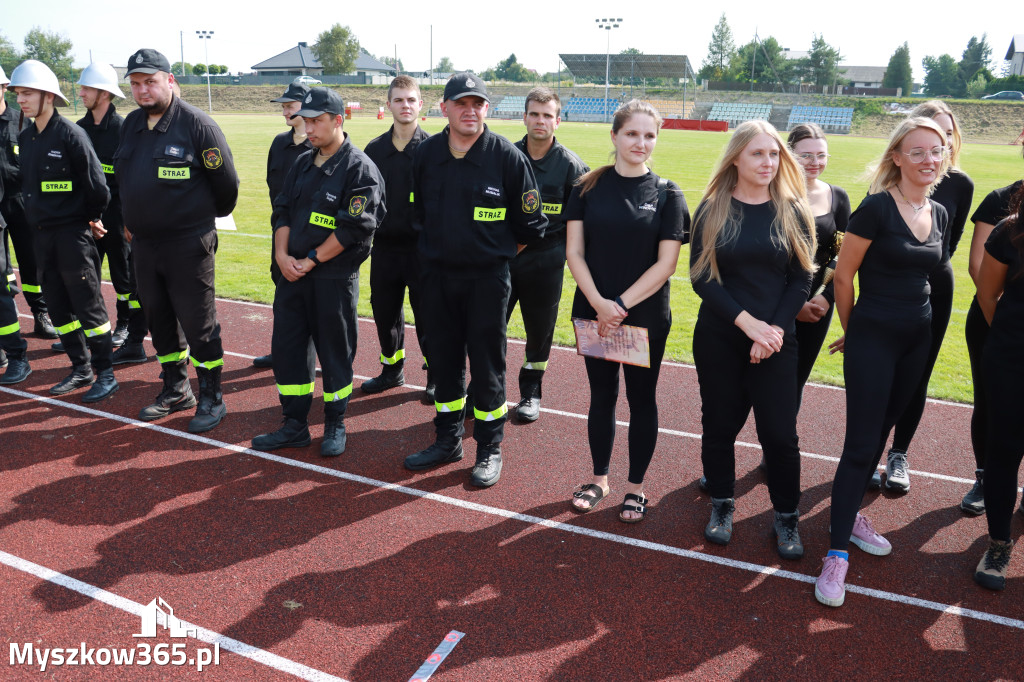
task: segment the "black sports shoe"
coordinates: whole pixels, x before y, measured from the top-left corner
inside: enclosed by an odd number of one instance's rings
[[[128,321],[118,320],[111,336],[113,348],[117,348],[123,346],[127,340],[128,336]]]
[[[72,373],[57,384],[50,388],[49,391],[52,395],[63,395],[79,388],[89,386],[94,382],[95,378],[92,368],[89,364],[86,364],[74,367]]]
[[[368,394],[377,394],[390,389],[404,385],[404,374],[402,365],[384,365],[381,374],[376,377],[367,380],[362,383],[360,387],[361,391]]]
[[[499,443],[478,446],[477,459],[471,474],[471,484],[479,487],[490,487],[499,481],[502,469],[502,457]]]
[[[307,423],[295,419],[285,418],[280,428],[275,431],[257,436],[252,441],[252,448],[261,451],[270,451],[282,448],[297,447],[304,447],[312,443]]]
[[[961,510],[973,516],[977,516],[985,513],[985,507],[983,477],[984,470],[980,469],[976,471],[976,480],[972,487],[964,497],[960,505]]]
[[[65,349],[64,345],[61,340],[51,344],[51,350],[56,353],[64,353]]]
[[[727,545],[731,539],[733,525],[732,520],[735,507],[734,498],[711,498],[712,506],[711,518],[705,528],[704,535],[707,540],[716,544]]]
[[[347,441],[345,424],[342,416],[334,415],[328,415],[325,420],[324,436],[321,443],[320,452],[321,456],[330,457],[334,457],[339,456],[345,452]]]
[[[989,546],[978,565],[974,574],[975,581],[983,587],[993,590],[1004,590],[1013,545],[1013,541],[998,541],[990,538]]]
[[[43,311],[34,313],[34,329],[33,333],[41,338],[54,339],[58,338],[58,335],[47,312]]]
[[[528,397],[524,397],[517,405],[515,409],[515,415],[518,422],[525,423],[530,423],[534,422],[539,418],[540,410],[540,397],[533,395]]]
[[[0,378],[0,385],[10,385],[18,383],[25,380],[30,375],[32,371],[26,358],[9,358],[5,364],[7,369]]]
[[[406,469],[416,471],[430,468],[438,465],[445,464],[461,460],[464,454],[461,438],[454,436],[439,436],[435,442],[427,448],[406,457],[403,464]]]
[[[777,550],[780,557],[784,559],[793,560],[801,558],[804,554],[804,550],[799,533],[798,527],[799,511],[783,514],[776,511],[774,515],[773,531],[777,539]]]

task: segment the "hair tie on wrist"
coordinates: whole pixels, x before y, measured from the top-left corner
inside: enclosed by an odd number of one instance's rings
[[[629,308],[624,304],[621,298],[621,296],[617,296],[614,300],[622,309],[628,312]]]

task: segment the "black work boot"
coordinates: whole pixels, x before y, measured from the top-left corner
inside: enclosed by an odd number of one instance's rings
[[[984,484],[984,469],[976,469],[976,481],[970,490],[964,497],[961,502],[960,507],[963,511],[973,516],[977,516],[985,513]]]
[[[343,415],[331,414],[327,414],[325,418],[324,436],[320,448],[320,454],[325,457],[334,457],[339,456],[345,452],[346,446],[346,429]]]
[[[211,430],[221,422],[227,411],[222,399],[221,382],[222,365],[211,369],[197,367],[200,391],[198,406],[195,416],[190,420],[187,430],[191,433],[201,433]]]
[[[87,363],[73,367],[73,372],[57,384],[50,388],[49,391],[52,395],[63,395],[79,388],[89,386],[94,382],[95,378],[91,365]]]
[[[404,381],[403,360],[391,365],[383,365],[381,374],[362,383],[360,387],[363,392],[369,394],[377,394],[390,389],[404,385]]]
[[[123,346],[127,340],[129,333],[127,320],[119,319],[117,321],[111,337],[113,347],[117,348]]]
[[[172,413],[196,407],[197,401],[191,389],[188,379],[186,360],[164,364],[162,373],[163,387],[153,404],[141,409],[138,418],[143,421],[151,421],[165,417]]]
[[[282,448],[297,447],[304,447],[312,443],[307,422],[285,417],[281,426],[278,430],[255,437],[252,441],[252,448],[261,451],[270,451]]]
[[[119,389],[119,385],[114,376],[112,367],[97,372],[95,381],[87,393],[82,398],[82,403],[93,403],[98,402],[112,395]]]
[[[798,528],[799,512],[795,511],[791,513],[781,513],[776,511],[774,515],[773,532],[777,539],[777,550],[780,557],[784,559],[794,560],[802,557],[804,552]]]
[[[112,365],[143,363],[149,361],[143,343],[127,341],[114,350],[112,356]]]
[[[255,357],[252,362],[253,367],[260,369],[268,369],[273,367],[273,361],[272,354],[267,354],[265,355]]]
[[[415,471],[426,469],[435,466],[461,460],[463,456],[462,438],[452,435],[438,436],[436,441],[426,449],[407,456],[404,461],[405,468]]]
[[[712,507],[711,517],[704,531],[705,538],[710,542],[721,545],[727,545],[731,539],[733,527],[733,515],[735,508],[734,498],[717,498],[711,497]]]
[[[6,370],[0,378],[0,385],[10,385],[22,382],[30,375],[32,371],[29,365],[27,358],[23,356],[19,358],[10,356],[5,358],[5,362]]]
[[[490,444],[478,444],[476,461],[471,474],[471,484],[480,487],[489,487],[498,482],[502,469],[502,457],[499,442]]]

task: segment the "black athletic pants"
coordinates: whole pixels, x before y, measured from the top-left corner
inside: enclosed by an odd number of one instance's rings
[[[983,353],[989,330],[989,326],[984,317],[976,298],[973,298],[966,319],[965,330],[966,342],[970,363],[973,385],[974,405],[971,420],[971,440],[977,469],[984,469],[988,444],[988,421],[989,417],[988,400],[982,363]]]
[[[416,323],[416,333],[422,355],[427,358],[425,329],[420,302],[420,266],[418,253],[414,251],[407,252],[386,250],[375,247],[372,252],[370,268],[370,302],[381,350],[380,362],[384,365],[394,365],[402,363],[405,357],[405,322],[403,306],[406,288]]]
[[[797,371],[798,393],[798,406],[802,401],[802,393],[805,385],[808,380],[828,333],[833,315],[834,306],[830,306],[825,315],[818,322],[808,323],[799,321],[795,322],[795,334],[798,352]]]
[[[437,413],[434,420],[437,436],[462,436],[464,432],[462,411],[465,404],[465,366],[467,353],[473,379],[474,437],[478,446],[498,443],[502,440],[507,411],[505,392],[506,327],[505,312],[510,291],[509,271],[506,264],[497,270],[482,274],[474,274],[425,271],[422,277],[422,306],[426,321],[430,347],[430,363],[436,387],[435,402]]]
[[[796,374],[797,370],[796,339],[791,335],[785,336],[782,350],[756,364],[750,362],[751,340],[736,326],[708,315],[699,315],[693,334],[693,351],[702,402],[702,464],[711,495],[716,498],[733,498],[735,485],[735,441],[753,408],[757,433],[765,458],[770,499],[775,510],[782,513],[791,513],[797,510],[800,497],[800,457],[796,427],[798,407]]]
[[[510,262],[511,291],[506,312],[506,322],[510,319],[517,302],[520,307],[526,334],[525,363],[519,373],[518,382],[521,397],[534,394],[542,398],[541,384],[548,362],[558,315],[564,277],[565,255],[566,244],[563,238],[550,244],[542,243],[542,249],[527,248]]]
[[[896,423],[893,441],[893,448],[907,453],[926,406],[928,384],[940,350],[947,329],[951,314],[953,299],[954,276],[951,264],[947,261],[932,272],[929,279],[931,290],[930,301],[932,310],[931,341],[924,373],[905,410]]]
[[[20,359],[24,357],[27,347],[27,343],[21,335],[17,309],[9,283],[4,274],[9,264],[4,250],[0,248],[0,275],[4,275],[4,279],[0,283],[0,348],[6,353],[9,358]],[[6,228],[0,226],[0,240],[6,240]],[[0,216],[0,223],[4,220]]]
[[[34,245],[35,237],[27,222],[24,211],[24,203],[22,195],[14,196],[5,196],[0,205],[0,210],[8,224],[7,232],[19,265],[21,280],[21,288],[33,314],[48,311],[42,292],[42,276]],[[7,265],[5,274],[10,271],[11,262],[9,249],[6,240],[4,246],[7,251]]]
[[[41,265],[43,290],[49,305],[50,316],[72,364],[77,367],[90,363],[90,354],[86,347],[87,342],[92,354],[92,365],[98,372],[110,368],[112,348],[111,327],[100,289],[100,281],[95,268],[96,254],[95,244],[87,224],[82,226],[40,229],[35,229],[34,242],[37,262]]]
[[[871,477],[881,457],[890,431],[910,400],[924,373],[930,347],[930,316],[913,319],[890,314],[880,317],[855,306],[847,327],[844,360],[844,377],[846,392],[846,432],[843,450],[833,483],[831,507],[831,549],[846,550],[856,517]]]
[[[322,372],[325,415],[344,416],[353,386],[353,365],[357,344],[357,312],[359,279],[357,271],[346,278],[319,278],[307,275],[292,283],[281,276],[276,289],[274,303],[274,323],[271,349],[274,373],[285,417],[306,422],[312,403],[315,375],[315,358],[319,357]]]
[[[633,484],[642,484],[656,447],[659,424],[656,390],[667,338],[649,339],[651,368],[645,368],[592,358],[584,358],[590,386],[591,400],[588,415],[588,436],[595,476],[608,475],[616,428],[615,413],[619,390],[619,368],[622,367],[630,416],[628,435],[629,466],[628,481]]]
[[[1024,420],[1020,417],[1024,404],[1024,358],[1020,351],[1022,342],[1019,338],[1013,343],[995,341],[990,337],[983,350],[982,367],[988,402],[988,447],[984,461],[984,493],[986,514],[990,538],[1006,541],[1011,539],[1011,520],[1017,497],[1018,474],[1024,451]]]
[[[157,355],[159,363],[178,363],[190,355],[195,366],[210,369],[223,365],[223,353],[215,302],[215,254],[218,243],[217,231],[211,230],[206,233],[165,240],[146,240],[136,237],[133,241],[133,257],[139,296]]]

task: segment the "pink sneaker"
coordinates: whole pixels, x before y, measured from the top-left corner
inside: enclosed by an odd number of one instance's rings
[[[826,557],[823,561],[823,568],[821,574],[815,582],[815,597],[821,603],[828,606],[837,607],[844,603],[845,595],[845,579],[849,565],[848,561],[834,555]]]
[[[892,550],[891,544],[883,537],[877,533],[868,519],[858,512],[851,535],[850,542],[854,544],[867,553],[878,556],[888,555]]]

